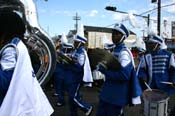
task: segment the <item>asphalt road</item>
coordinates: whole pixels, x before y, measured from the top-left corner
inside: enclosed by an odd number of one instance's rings
[[[70,115],[68,101],[68,97],[66,93],[65,94],[65,105],[61,107],[56,106],[57,98],[57,97],[53,95],[54,93],[54,89],[50,88],[47,88],[45,91],[46,94],[50,102],[54,109],[54,114],[53,112],[52,116],[68,116]],[[97,106],[98,100],[98,88],[84,88],[84,86],[81,90],[81,92],[83,95],[83,100],[93,105],[93,110],[91,116],[95,116]],[[83,112],[80,110],[78,110],[78,112],[79,116],[85,116]]]
[[[65,105],[61,107],[57,107],[56,105],[57,97],[53,95],[54,93],[54,89],[52,87],[48,86],[46,87],[45,87],[44,91],[46,94],[50,102],[54,109],[54,114],[53,112],[52,116],[70,116],[69,108],[68,103],[68,97],[66,93],[65,94],[65,99],[66,101]],[[81,90],[82,95],[83,93],[83,100],[91,104],[92,104],[93,108],[93,110],[91,116],[95,116],[96,114],[97,107],[98,103],[98,97],[100,89],[99,87],[95,86],[91,88],[82,87]],[[142,104],[140,105],[139,105],[132,107],[127,106],[124,108],[125,116],[144,116],[143,113],[143,104]],[[174,108],[175,100],[175,96],[174,96],[168,101],[170,101],[169,104],[169,108],[174,109],[173,106]],[[85,116],[83,112],[80,109],[78,112],[79,116]],[[175,116],[174,110],[167,116]]]

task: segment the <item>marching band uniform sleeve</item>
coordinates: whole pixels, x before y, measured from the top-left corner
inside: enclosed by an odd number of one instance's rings
[[[78,59],[78,64],[81,66],[85,65],[84,64],[85,59],[85,55],[84,54],[80,54],[79,58]]]
[[[14,69],[16,62],[16,53],[15,48],[11,47],[7,47],[9,48],[6,48],[2,54],[1,61],[0,60],[2,70],[9,70]]]
[[[85,60],[85,56],[84,52],[80,53],[75,53],[73,56],[74,65],[72,66],[72,70],[76,72],[81,72],[83,68]]]
[[[170,58],[170,64],[169,68],[170,78],[171,80],[170,81],[174,83],[175,83],[175,60],[174,59],[175,57],[173,53]]]
[[[137,71],[138,69],[138,78],[145,80],[146,80],[147,76],[148,76],[147,71],[146,67],[147,69],[146,65],[146,61],[144,55],[143,55],[140,60],[139,65]]]
[[[3,52],[1,57],[0,64],[0,89],[1,87],[0,92],[0,106],[2,102],[4,98],[4,96],[5,96],[9,86],[12,76],[13,72],[16,62],[16,52],[14,48],[12,47],[7,47]]]

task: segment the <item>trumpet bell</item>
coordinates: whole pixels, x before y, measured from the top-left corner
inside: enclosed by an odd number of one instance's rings
[[[64,53],[57,52],[57,61],[59,62],[63,62],[68,65],[70,65],[74,63],[71,58],[66,55],[62,54]]]

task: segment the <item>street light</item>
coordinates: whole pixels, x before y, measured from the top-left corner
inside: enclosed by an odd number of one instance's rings
[[[106,6],[105,9],[110,11],[117,12],[121,13],[128,14],[128,12],[120,11],[118,11],[116,7],[110,6]],[[148,19],[147,21],[149,21],[147,23],[149,27],[149,25],[150,15],[148,13],[148,16],[144,16],[136,14],[132,14],[135,16],[136,16]]]
[[[115,11],[117,10],[117,8],[112,6],[106,6],[105,10],[106,8],[106,10]]]
[[[158,1],[156,0],[151,0],[151,3],[156,3]]]

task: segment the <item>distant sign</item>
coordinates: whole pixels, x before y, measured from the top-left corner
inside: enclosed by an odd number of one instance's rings
[[[175,37],[175,21],[172,21],[172,36]]]
[[[164,20],[161,28],[161,36],[165,39],[171,39],[172,37],[172,22],[167,20]]]

